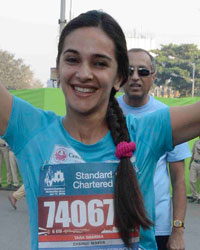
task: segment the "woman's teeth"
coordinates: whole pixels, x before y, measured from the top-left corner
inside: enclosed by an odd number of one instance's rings
[[[89,88],[85,88],[77,87],[78,86],[74,87],[75,90],[81,92],[87,93],[91,93],[95,91],[95,89]]]

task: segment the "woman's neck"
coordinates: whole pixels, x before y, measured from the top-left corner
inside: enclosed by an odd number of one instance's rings
[[[81,142],[85,144],[91,145],[96,143],[106,135],[109,129],[108,128],[106,120],[104,115],[104,118],[100,117],[99,116],[98,114],[90,116],[91,115],[86,115],[80,116],[80,113],[76,118],[75,116],[71,117],[69,113],[68,115],[64,117],[63,121],[63,125],[64,127],[72,137]]]

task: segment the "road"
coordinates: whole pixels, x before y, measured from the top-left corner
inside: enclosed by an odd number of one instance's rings
[[[30,241],[29,222],[28,211],[25,198],[18,202],[18,207],[15,211],[11,206],[7,198],[11,191],[4,191],[0,190],[0,250],[30,250]],[[200,250],[200,204],[194,204],[188,203],[185,224],[185,242],[186,250]]]
[[[25,198],[22,199],[18,204],[18,209],[14,210],[10,204],[7,197],[12,191],[4,191],[0,190],[0,249],[3,250],[29,250],[30,248],[30,243],[29,222],[28,211]]]

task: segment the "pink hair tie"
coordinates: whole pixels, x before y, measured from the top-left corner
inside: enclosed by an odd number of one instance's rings
[[[133,142],[129,142],[124,141],[120,142],[118,145],[117,143],[115,154],[117,158],[121,159],[123,157],[127,157],[131,158],[133,153],[133,150],[134,152],[136,148],[136,144]]]

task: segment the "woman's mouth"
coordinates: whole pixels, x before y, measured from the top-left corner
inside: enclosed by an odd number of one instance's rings
[[[95,88],[90,88],[86,87],[88,88],[84,87],[85,88],[82,87],[74,86],[74,90],[78,91],[76,92],[85,93],[91,93],[95,92]]]

